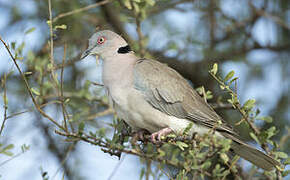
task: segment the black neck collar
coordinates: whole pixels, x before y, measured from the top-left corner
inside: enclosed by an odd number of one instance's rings
[[[127,46],[120,47],[117,52],[121,54],[125,54],[130,52],[131,51],[132,51],[129,45],[125,45]]]

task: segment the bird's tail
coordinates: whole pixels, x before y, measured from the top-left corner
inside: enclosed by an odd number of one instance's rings
[[[256,149],[236,138],[232,136],[227,134],[226,136],[230,136],[232,137],[227,137],[232,139],[231,149],[238,155],[254,164],[255,165],[263,169],[268,171],[273,170],[276,166],[280,166],[280,163],[276,160],[270,156]]]

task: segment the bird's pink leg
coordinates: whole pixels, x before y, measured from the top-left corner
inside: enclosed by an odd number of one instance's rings
[[[172,131],[173,133],[173,130],[167,127],[168,128],[164,128],[159,131],[156,132],[151,134],[151,141],[154,143],[158,143],[156,142],[161,141],[161,137],[164,136],[165,136],[171,133]]]

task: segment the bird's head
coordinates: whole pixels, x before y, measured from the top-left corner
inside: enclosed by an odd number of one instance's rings
[[[111,31],[107,30],[105,30],[94,33],[89,40],[89,45],[87,49],[83,53],[81,57],[81,59],[82,59],[90,55],[93,55],[100,56],[105,59],[110,56],[117,54],[122,54],[129,53],[131,50],[127,42],[119,35]]]

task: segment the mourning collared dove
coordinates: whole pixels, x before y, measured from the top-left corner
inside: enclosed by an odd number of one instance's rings
[[[120,35],[108,30],[104,30],[95,33],[89,40],[89,48],[83,53],[81,59],[89,55],[98,55],[103,59],[102,76],[104,85],[108,93],[110,104],[114,109],[118,116],[131,126],[134,131],[146,130],[152,133],[151,138],[153,142],[160,141],[161,137],[170,133],[181,134],[191,122],[193,125],[190,130],[190,134],[197,133],[201,135],[207,133],[214,128],[215,135],[219,138],[228,138],[232,140],[231,149],[235,153],[259,167],[270,171],[280,164],[280,163],[268,155],[252,147],[240,140],[238,134],[205,102],[182,76],[173,69],[157,61],[148,59],[141,59],[136,56],[126,41]]]

